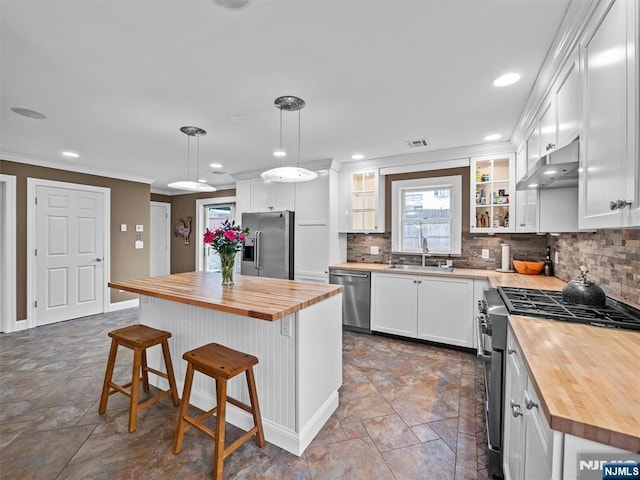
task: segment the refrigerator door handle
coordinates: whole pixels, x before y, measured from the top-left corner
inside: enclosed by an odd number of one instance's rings
[[[255,236],[255,249],[254,262],[254,266],[257,270],[261,268],[260,263],[260,249],[261,251],[260,239],[262,232],[260,231],[256,231]]]

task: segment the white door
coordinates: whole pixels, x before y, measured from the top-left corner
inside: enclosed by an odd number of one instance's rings
[[[104,286],[105,281],[104,268],[104,197],[102,193],[38,185],[36,189],[36,296],[36,325],[42,325],[103,312]]]
[[[166,275],[170,274],[170,204],[159,202],[151,202],[150,213],[150,234],[149,238],[150,250],[150,270],[149,275],[152,276]]]

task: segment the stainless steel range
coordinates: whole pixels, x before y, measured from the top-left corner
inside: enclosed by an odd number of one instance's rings
[[[484,299],[479,306],[480,316],[478,317],[480,338],[479,356],[485,360],[485,381],[488,453],[490,474],[502,478],[502,468],[504,401],[504,376],[506,365],[505,355],[507,331],[507,318],[509,314],[536,317],[552,320],[580,323],[603,327],[635,330],[640,331],[640,310],[607,297],[606,306],[600,307],[563,303],[561,292],[511,287],[499,287],[486,290]]]

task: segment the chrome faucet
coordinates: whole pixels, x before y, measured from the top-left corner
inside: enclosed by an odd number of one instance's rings
[[[388,253],[390,254],[386,254],[383,256],[387,259],[386,262],[390,267],[392,264],[392,253]]]
[[[423,236],[425,237],[422,237],[422,266],[424,267],[426,264],[426,257],[431,256],[428,246],[428,240],[427,236]]]

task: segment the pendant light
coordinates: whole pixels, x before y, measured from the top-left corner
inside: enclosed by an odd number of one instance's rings
[[[300,167],[301,151],[301,123],[300,110],[306,105],[303,99],[295,96],[282,96],[275,99],[274,104],[280,111],[280,143],[282,143],[282,111],[298,111],[298,161],[297,166],[285,166],[271,169],[262,173],[261,176],[264,180],[287,183],[309,181],[318,177],[317,173],[304,168]],[[280,146],[280,152],[283,152],[281,144]]]
[[[198,127],[192,126],[185,126],[180,128],[181,132],[187,135],[187,180],[173,182],[168,184],[168,187],[175,189],[196,192],[210,192],[218,190],[205,182],[195,181],[190,180],[190,137],[197,137],[197,160],[196,179],[199,179],[199,137],[206,135],[206,131]]]

